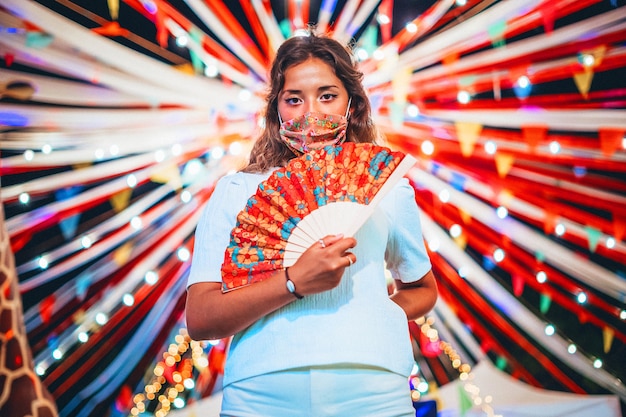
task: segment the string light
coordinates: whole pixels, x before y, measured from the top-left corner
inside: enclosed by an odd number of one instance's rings
[[[405,29],[410,33],[416,33],[418,28],[416,24],[412,22],[410,22],[406,24]]]
[[[153,413],[156,416],[165,417],[171,410],[172,406],[179,409],[186,407],[185,391],[193,390],[196,386],[193,373],[195,368],[201,373],[206,371],[208,366],[208,360],[204,350],[203,342],[194,341],[188,335],[186,329],[180,329],[173,343],[169,344],[166,351],[162,355],[162,360],[158,361],[153,368],[151,380],[144,387],[143,392],[137,393],[133,396],[134,407],[129,411],[132,416],[138,416],[146,412],[149,408],[146,402],[158,401]]]
[[[460,225],[458,224],[454,224],[450,227],[449,232],[451,237],[455,238],[459,237],[462,233],[462,229]]]
[[[471,100],[471,96],[469,92],[462,90],[457,93],[457,101],[462,104],[468,104]]]
[[[497,146],[495,142],[490,140],[488,141],[486,141],[484,145],[485,152],[490,155],[491,155],[495,154],[497,150]]]
[[[134,188],[137,184],[137,179],[135,175],[131,174],[126,177],[126,180],[127,184],[130,188]]]
[[[24,193],[20,193],[18,199],[21,204],[25,205],[29,203],[30,201],[30,196],[28,193],[22,192]]]
[[[556,330],[554,326],[551,324],[546,325],[546,326],[544,331],[546,335],[550,336],[554,335]]]
[[[499,206],[496,210],[496,215],[501,219],[505,219],[508,215],[508,210],[507,208],[503,206]]]
[[[30,150],[26,150],[25,152],[24,150],[23,156],[26,161],[31,161],[33,160],[35,155],[34,151]]]
[[[536,279],[538,283],[542,284],[546,282],[547,280],[547,274],[543,271],[538,271],[536,274]]]
[[[156,284],[156,283],[158,280],[158,274],[154,271],[147,271],[145,275],[144,276],[144,280],[147,284],[152,285]]]
[[[445,189],[443,189],[439,192],[438,196],[441,202],[446,203],[448,202],[450,198],[450,194],[449,190]]]
[[[584,292],[580,292],[577,296],[577,301],[579,304],[583,304],[586,303],[587,299],[587,297],[585,293]]]
[[[432,155],[434,152],[434,145],[431,141],[427,140],[426,140],[422,142],[421,147],[420,147],[422,152],[426,155]]]

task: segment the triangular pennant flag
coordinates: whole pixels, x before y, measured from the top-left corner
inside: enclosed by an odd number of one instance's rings
[[[109,10],[110,15],[113,20],[117,20],[119,16],[119,0],[107,0],[107,3]]]
[[[546,209],[544,213],[544,233],[547,234],[551,234],[554,230],[557,222],[558,216],[554,213]]]
[[[482,130],[482,124],[473,122],[455,122],[456,132],[461,148],[461,152],[463,156],[468,157],[473,153],[474,147],[479,136]]]
[[[614,152],[620,148],[624,139],[626,131],[625,129],[613,128],[599,128],[598,133],[600,142],[600,146],[604,155],[609,157],[613,155]]]
[[[67,241],[74,237],[80,220],[80,213],[63,219],[59,223],[60,228],[63,236]]]
[[[442,64],[445,66],[449,66],[455,64],[459,59],[459,54],[460,53],[456,52],[447,55],[442,58]]]
[[[174,68],[179,71],[189,75],[195,75],[195,69],[193,64],[186,62],[186,63],[175,65]]]
[[[503,206],[508,207],[513,200],[514,196],[511,191],[505,189],[505,190],[500,191],[497,195],[498,203]]]
[[[501,96],[501,82],[499,73],[498,73],[494,71],[492,79],[493,88],[494,96],[495,101],[500,101],[502,97]]]
[[[584,68],[586,69],[582,72],[575,73],[573,77],[576,85],[581,95],[587,100],[588,95],[591,85],[594,73],[593,69],[589,68]]]
[[[150,180],[157,183],[163,183],[161,184],[169,183],[175,191],[182,188],[183,184],[179,169],[177,165],[173,164],[169,164],[157,172],[153,173],[150,177]]]
[[[549,294],[541,293],[540,298],[540,312],[545,315],[549,310],[551,303],[552,300]]]
[[[45,33],[40,32],[36,32],[28,31],[26,35],[25,45],[28,47],[42,49],[48,46],[54,40],[53,36]]]
[[[163,48],[167,48],[168,44],[169,33],[167,27],[165,23],[165,19],[168,18],[165,13],[161,10],[159,2],[161,1],[153,0],[156,6],[156,10],[154,22],[156,27],[156,36],[159,46]]]
[[[556,11],[556,3],[552,1],[546,1],[541,4],[540,11],[543,22],[545,32],[548,34],[552,33],[554,26]]]
[[[283,19],[279,24],[279,28],[285,39],[287,39],[291,37],[291,24],[289,20],[287,19]]]
[[[395,72],[394,76],[391,82],[392,86],[393,98],[394,103],[406,103],[412,71],[411,67],[404,67],[399,70]]]
[[[626,222],[623,218],[617,217],[614,213],[613,218],[613,234],[614,238],[618,241],[621,241],[624,236],[626,232]]]
[[[84,301],[88,290],[92,283],[93,278],[91,272],[86,272],[79,277],[76,282],[76,294],[80,301]]]
[[[467,225],[472,221],[472,215],[467,211],[460,208],[458,210],[462,220],[463,220],[464,224]]]
[[[591,252],[595,252],[599,240],[602,234],[603,233],[599,230],[590,226],[586,226],[585,229],[588,239],[588,245],[589,249]]]
[[[604,327],[603,330],[603,347],[604,353],[608,353],[611,349],[615,333],[613,329],[609,327]]]
[[[524,288],[525,284],[523,277],[518,274],[514,274],[512,277],[512,282],[513,292],[516,297],[520,297],[523,293]]]
[[[113,259],[116,265],[120,266],[124,266],[131,256],[134,246],[131,242],[127,242],[121,246],[116,250],[114,251],[113,255]]]
[[[467,236],[463,233],[458,236],[453,238],[454,242],[462,249],[465,249],[467,245]]]
[[[103,36],[112,37],[120,36],[121,37],[125,37],[129,35],[129,31],[121,27],[118,22],[110,22],[100,27],[91,29],[93,32]]]
[[[11,53],[5,53],[4,56],[5,64],[7,68],[10,68],[12,65],[15,59],[15,55]]]
[[[507,23],[504,19],[503,21],[499,21],[489,26],[487,30],[490,39],[494,48],[501,47],[505,46],[504,32],[505,33],[507,27]]]
[[[49,323],[51,317],[54,310],[54,305],[56,299],[54,295],[50,295],[42,300],[39,304],[39,310],[42,322],[45,324]]]
[[[377,25],[369,25],[366,29],[361,36],[359,41],[362,48],[370,55],[378,48],[377,41],[378,43],[378,29]]]
[[[203,62],[196,52],[194,52],[193,47],[189,49],[191,61],[195,73],[200,74],[204,71],[204,66]],[[203,35],[201,31],[194,26],[189,32],[190,38],[195,41],[198,45],[202,45],[202,39]]]
[[[522,125],[521,128],[522,137],[529,147],[531,153],[535,153],[538,145],[546,139],[548,128],[546,125]]]
[[[458,387],[459,393],[459,405],[461,416],[463,416],[472,408],[473,404],[468,392],[466,391],[464,385],[459,383]]]
[[[112,207],[115,212],[118,213],[125,209],[128,205],[128,203],[132,194],[132,189],[125,189],[113,195],[109,200]]]
[[[504,178],[508,173],[514,164],[515,158],[514,154],[505,153],[501,153],[497,152],[494,158],[495,160],[496,167],[499,177]]]
[[[390,114],[390,118],[392,125],[395,129],[400,129],[404,122],[404,117],[405,103],[391,102],[389,105]]]
[[[496,362],[495,364],[497,368],[501,370],[505,370],[508,362],[506,358],[500,355],[499,355],[496,360]]]
[[[535,259],[539,262],[543,263],[545,261],[546,257],[544,252],[540,251],[537,251],[533,254],[535,255]]]

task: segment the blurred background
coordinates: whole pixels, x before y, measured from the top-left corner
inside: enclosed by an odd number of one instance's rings
[[[415,189],[426,241],[440,287],[440,300],[431,315],[410,324],[416,359],[411,385],[417,410],[435,401],[439,410],[451,408],[464,415],[496,415],[513,401],[494,380],[575,395],[563,397],[547,393],[553,407],[605,398],[625,408],[626,277],[626,6],[623,0],[383,0],[177,1],[155,0],[0,0],[0,100],[1,196],[19,278],[25,324],[37,372],[65,416],[166,415],[171,412],[205,415],[190,406],[218,397],[228,340],[192,341],[185,332],[185,288],[196,222],[218,178],[243,166],[262,120],[268,66],[279,44],[310,23],[354,49],[371,101],[375,120],[391,148],[410,153],[419,160],[408,176]],[[442,391],[456,383],[460,389]]]

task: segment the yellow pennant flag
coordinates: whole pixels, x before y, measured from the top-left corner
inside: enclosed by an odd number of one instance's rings
[[[114,20],[117,20],[119,16],[119,0],[107,0],[107,2],[111,18]]]
[[[512,192],[508,190],[503,190],[498,194],[497,199],[498,203],[503,206],[508,207],[513,200],[514,196]]]
[[[482,128],[482,124],[473,122],[455,122],[456,131],[459,142],[461,148],[461,152],[463,156],[468,157],[473,153],[474,147],[477,140],[480,135]]]
[[[502,178],[506,177],[506,176],[512,167],[515,160],[514,155],[506,153],[496,153],[495,157],[495,161],[498,174]]]
[[[462,234],[457,237],[453,238],[454,242],[462,249],[465,249],[467,244],[467,238],[465,234]]]
[[[164,184],[169,183],[175,191],[182,188],[183,184],[179,169],[175,164],[171,164],[158,171],[151,175],[150,178],[151,181]]]
[[[122,266],[126,264],[126,263],[130,258],[132,253],[133,247],[133,243],[127,242],[116,250],[113,254],[113,259],[116,265]]]
[[[109,201],[113,208],[116,213],[118,213],[125,209],[128,205],[128,203],[132,194],[132,189],[126,189],[117,193],[110,198]]]
[[[408,67],[404,67],[397,71],[394,76],[391,82],[392,86],[393,95],[393,99],[395,103],[405,103],[407,98],[411,75],[412,75],[412,70]]]
[[[574,80],[577,87],[582,96],[586,99],[588,98],[588,94],[592,81],[594,73],[593,69],[589,68],[585,68],[584,72],[576,73],[574,75]]]
[[[461,209],[459,209],[459,212],[461,217],[463,221],[466,225],[470,223],[472,219],[472,217],[470,213],[465,210]]]
[[[603,349],[606,354],[610,351],[613,341],[614,337],[614,331],[613,329],[608,327],[604,327],[603,330]]]

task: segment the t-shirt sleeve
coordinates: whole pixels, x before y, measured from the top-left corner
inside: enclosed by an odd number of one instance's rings
[[[236,223],[237,214],[244,208],[247,201],[251,195],[246,184],[242,179],[240,174],[234,174],[220,178],[217,183],[212,195],[204,208],[196,229],[194,247],[190,272],[188,278],[187,287],[200,282],[221,282],[221,268],[224,258],[225,251],[230,241],[230,234]]]
[[[389,217],[390,229],[386,253],[387,268],[391,273],[392,277],[406,283],[414,282],[422,278],[431,268],[431,263],[425,248],[420,219],[419,209],[415,200],[415,192],[406,179],[402,179],[398,185],[381,201]]]

